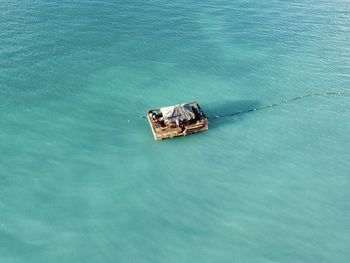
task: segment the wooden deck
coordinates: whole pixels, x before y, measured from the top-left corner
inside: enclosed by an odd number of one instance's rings
[[[199,115],[196,118],[187,122],[183,122],[179,125],[176,125],[175,122],[171,123],[164,123],[158,118],[155,119],[151,117],[154,112],[159,112],[160,108],[147,111],[147,117],[155,140],[161,140],[167,138],[171,138],[179,136],[184,136],[190,134],[196,133],[202,131],[208,130],[208,121],[204,114],[201,110],[199,106],[196,102],[190,102],[195,104],[197,108],[200,112],[196,113]]]

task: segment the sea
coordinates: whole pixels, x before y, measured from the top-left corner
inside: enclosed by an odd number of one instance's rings
[[[263,263],[349,263],[350,257],[350,2],[346,0],[200,0],[152,0],[0,0],[0,263],[116,262],[121,263],[207,263],[216,262]],[[197,100],[209,119],[209,130],[198,134],[155,142],[145,115],[148,109],[188,102]],[[280,102],[313,93],[319,94],[254,111],[216,118]]]

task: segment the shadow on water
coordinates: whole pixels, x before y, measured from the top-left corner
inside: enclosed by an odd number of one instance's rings
[[[224,125],[231,124],[239,120],[243,119],[243,115],[238,114],[233,116],[228,115],[239,112],[243,112],[260,106],[261,102],[254,100],[239,100],[237,101],[225,100],[220,102],[216,103],[207,104],[202,106],[204,112],[209,119],[209,123],[210,129],[216,128]],[[219,118],[215,118],[215,116],[224,116]]]

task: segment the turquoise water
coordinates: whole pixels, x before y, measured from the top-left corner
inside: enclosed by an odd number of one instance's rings
[[[140,119],[147,109],[197,99],[208,116],[239,111],[313,92],[350,90],[350,4],[347,0],[319,1],[241,1],[139,1],[81,1],[36,0],[20,1],[0,0],[0,262],[255,262],[329,262],[350,263],[350,137],[350,95],[310,97],[280,106],[235,117],[212,120],[208,132],[176,139],[155,142],[145,119]]]

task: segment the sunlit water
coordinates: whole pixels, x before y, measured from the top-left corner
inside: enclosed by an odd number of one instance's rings
[[[175,262],[313,262],[350,263],[350,95],[310,97],[277,107],[230,118],[212,120],[208,132],[176,139],[155,142],[145,119],[140,119],[148,109],[197,99],[208,116],[245,110],[312,92],[350,90],[350,4],[347,0],[321,1],[227,1],[140,1],[91,1],[0,0],[0,262]]]

